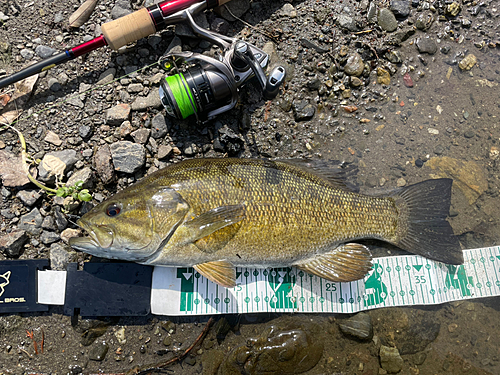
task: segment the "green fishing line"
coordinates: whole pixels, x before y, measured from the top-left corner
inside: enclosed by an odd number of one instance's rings
[[[171,90],[173,96],[181,113],[183,120],[197,111],[196,106],[191,91],[187,87],[187,83],[182,73],[181,73],[166,77],[166,82],[169,86]]]

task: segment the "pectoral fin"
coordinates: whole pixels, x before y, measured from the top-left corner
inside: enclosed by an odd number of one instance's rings
[[[372,267],[371,261],[372,257],[368,248],[363,245],[352,243],[337,246],[332,252],[319,255],[293,265],[304,271],[334,282],[348,282],[358,280],[364,277]]]
[[[211,281],[216,283],[224,287],[229,288],[236,286],[236,272],[234,267],[231,263],[224,261],[214,261],[200,264],[194,266],[194,269],[202,275]]]
[[[245,209],[243,204],[234,205],[218,207],[210,210],[200,215],[189,221],[185,222],[183,226],[186,231],[187,237],[187,241],[194,242],[205,237],[210,235],[218,230],[230,225],[240,222],[245,216]]]

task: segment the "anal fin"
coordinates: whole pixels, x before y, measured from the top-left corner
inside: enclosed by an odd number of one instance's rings
[[[372,254],[366,246],[354,243],[339,245],[331,252],[319,255],[296,264],[294,266],[304,271],[334,282],[348,282],[361,279],[369,272],[372,267]]]
[[[236,286],[236,274],[235,267],[230,263],[226,261],[213,261],[200,264],[194,266],[194,269],[202,275],[211,281],[216,283],[224,287],[229,288]]]

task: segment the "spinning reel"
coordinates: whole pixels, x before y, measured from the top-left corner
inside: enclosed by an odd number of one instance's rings
[[[179,15],[190,25],[197,36],[210,42],[220,47],[222,51],[215,58],[200,54],[189,52],[171,53],[164,56],[158,61],[161,67],[166,70],[167,74],[159,89],[161,101],[168,114],[178,119],[184,119],[194,114],[199,122],[204,122],[216,116],[233,108],[237,104],[239,87],[255,76],[258,81],[265,99],[273,99],[277,95],[286,75],[285,70],[282,66],[275,67],[267,78],[264,71],[269,61],[269,56],[262,50],[243,41],[206,30],[198,26],[194,21],[188,8]]]

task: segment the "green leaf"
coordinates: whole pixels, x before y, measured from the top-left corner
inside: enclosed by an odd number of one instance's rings
[[[61,187],[57,189],[56,196],[60,197],[64,197],[67,196],[67,192],[65,187]]]
[[[87,189],[84,189],[78,194],[78,198],[79,200],[87,202],[92,200],[92,196],[89,193]]]
[[[74,184],[74,188],[78,190],[81,190],[83,186],[84,182],[80,180],[78,181]]]

